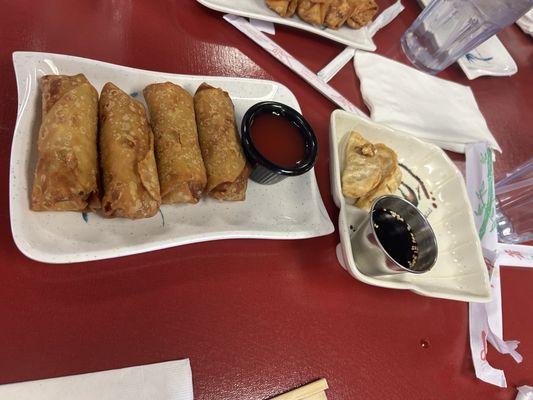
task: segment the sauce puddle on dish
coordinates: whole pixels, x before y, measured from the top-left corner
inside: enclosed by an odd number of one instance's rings
[[[271,162],[283,168],[291,168],[295,167],[304,160],[306,152],[305,140],[297,127],[284,117],[276,113],[264,113],[255,117],[252,124],[250,137],[257,151],[265,158]]]
[[[412,196],[415,192],[408,185],[403,182],[401,183],[407,188],[408,192],[408,197],[402,192],[403,197],[414,204],[418,205],[418,201],[421,197],[419,191],[421,187],[426,199],[431,200],[431,204],[434,209],[438,208],[436,201],[436,199],[432,192],[428,190],[425,184],[419,176],[415,174],[412,170],[405,165],[399,162],[399,166],[402,168],[410,175],[415,179],[419,186],[417,187],[418,197],[416,204],[412,202]]]

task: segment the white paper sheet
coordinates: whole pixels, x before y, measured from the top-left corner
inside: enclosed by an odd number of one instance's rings
[[[357,51],[354,60],[354,66],[360,82],[360,88],[364,102],[370,110],[372,120],[395,128],[411,134],[448,150],[464,153],[466,144],[488,141],[493,148],[501,152],[499,145],[489,129],[470,87],[432,76],[409,66],[374,53]]]
[[[84,374],[10,384],[0,385],[0,399],[13,400],[145,400],[193,400],[193,394],[192,377],[189,360],[172,361]]]
[[[524,385],[517,388],[518,392],[516,399],[517,400],[533,400],[533,387],[531,386]]]

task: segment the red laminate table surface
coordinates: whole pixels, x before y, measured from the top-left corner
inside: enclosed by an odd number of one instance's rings
[[[70,54],[144,69],[190,74],[241,76],[279,80],[296,94],[304,113],[316,130],[321,149],[316,172],[322,196],[333,221],[338,215],[330,195],[328,171],[328,119],[335,106],[222,19],[221,14],[205,8],[192,0],[48,0],[0,0],[0,352],[0,383],[52,377],[190,357],[197,399],[264,399],[319,377],[328,378],[330,399],[514,399],[516,385],[533,384],[533,270],[504,268],[502,274],[505,337],[520,339],[524,362],[519,365],[490,349],[489,358],[494,366],[506,369],[509,389],[500,389],[476,380],[469,351],[467,304],[422,297],[409,292],[376,288],[356,281],[339,267],[335,255],[338,234],[302,241],[230,240],[198,244],[106,261],[68,265],[48,265],[30,261],[17,250],[10,234],[8,198],[9,153],[16,114],[17,94],[10,54],[17,49]],[[457,66],[453,66],[440,76],[471,86],[490,127],[505,152],[496,162],[496,174],[502,175],[531,156],[533,145],[533,51],[532,40],[513,25],[499,35],[518,64],[519,73],[509,78],[482,78],[469,82]],[[344,47],[304,32],[278,26],[275,40],[316,72]],[[419,11],[415,0],[404,0],[406,10],[389,26],[375,36],[379,54],[404,61],[398,39]],[[332,80],[332,85],[356,104],[364,108],[353,69],[349,64]],[[451,155],[460,166],[464,156]],[[429,341],[429,348],[422,348],[420,340]]]

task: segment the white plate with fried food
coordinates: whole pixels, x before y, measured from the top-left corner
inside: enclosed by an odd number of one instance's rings
[[[490,302],[490,287],[487,269],[483,257],[463,177],[455,165],[439,147],[422,141],[408,134],[337,109],[332,113],[330,124],[330,158],[331,188],[334,200],[339,210],[339,227],[340,243],[337,247],[337,256],[344,268],[357,279],[372,285],[398,289],[406,289],[425,296],[472,302]],[[352,247],[351,236],[368,212],[356,206],[360,200],[345,196],[343,192],[359,194],[362,198],[380,185],[379,181],[384,182],[383,177],[376,178],[375,165],[364,165],[363,157],[371,157],[373,152],[364,147],[369,142],[379,150],[383,144],[397,155],[397,167],[401,174],[401,181],[393,193],[405,198],[418,207],[427,218],[436,235],[439,251],[437,262],[431,271],[423,274],[396,273],[386,274],[374,269],[372,265],[355,265],[353,254],[358,248]],[[353,161],[346,158],[347,144],[350,151],[359,144],[358,175],[359,185],[355,185],[343,174],[346,164]],[[382,162],[383,171],[395,171]],[[350,144],[350,137],[360,142]],[[388,163],[394,164],[395,160],[388,157]]]
[[[333,1],[269,0],[269,6],[265,0],[196,0],[201,4],[209,8],[222,12],[260,20],[268,21],[289,26],[310,32],[354,48],[370,51],[374,51],[376,47],[365,25],[371,22],[378,12],[375,0],[337,0]]]
[[[157,82],[170,82],[181,86],[186,92],[193,93],[204,82],[227,91],[234,105],[237,127],[248,108],[261,101],[278,101],[300,110],[296,97],[284,86],[272,81],[240,78],[181,75],[141,70],[73,56],[34,52],[15,52],[13,58],[19,95],[17,120],[12,143],[10,171],[10,219],[14,240],[18,248],[28,257],[38,261],[50,263],[69,263],[117,257],[199,242],[233,238],[297,239],[314,237],[332,233],[334,229],[321,198],[313,169],[301,176],[289,178],[275,185],[262,185],[249,181],[244,201],[221,201],[205,196],[196,204],[164,204],[154,216],[135,220],[120,218],[104,218],[101,212],[37,211],[30,210],[32,187],[38,152],[37,140],[41,121],[41,78],[45,75],[70,75],[83,74],[99,93],[107,82],[112,82],[133,98],[144,103],[143,88]]]

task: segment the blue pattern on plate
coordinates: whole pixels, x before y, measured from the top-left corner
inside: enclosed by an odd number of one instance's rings
[[[86,212],[82,212],[82,217],[85,222],[88,223],[88,213]]]
[[[467,60],[471,63],[474,61],[482,61],[487,62],[492,60],[494,58],[492,57],[483,57],[477,56],[471,53],[467,53],[465,56]]]

